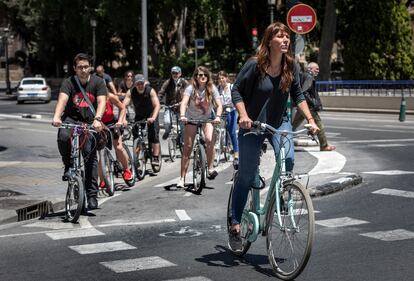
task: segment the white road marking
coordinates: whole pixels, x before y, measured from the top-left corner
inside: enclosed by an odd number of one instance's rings
[[[177,215],[180,220],[180,221],[184,221],[191,220],[191,219],[188,215],[185,210],[175,210],[175,211]]]
[[[99,197],[98,200],[98,204],[100,205],[111,199],[112,199],[122,194],[118,193],[115,193],[113,196],[103,197]]]
[[[414,171],[410,171],[394,170],[386,170],[382,171],[378,171],[362,172],[368,174],[385,175],[401,175],[410,174],[414,174]]]
[[[22,226],[25,227],[31,227],[46,228],[58,230],[59,229],[73,229],[75,224],[58,222],[48,221],[39,221],[37,222],[25,225]]]
[[[335,129],[352,130],[366,131],[385,132],[403,133],[407,133],[408,132],[407,128],[406,130],[394,130],[379,128],[361,128],[355,127],[337,126],[329,126],[329,129]]]
[[[318,159],[318,161],[314,168],[309,172],[309,175],[314,175],[328,173],[336,173],[340,172],[343,168],[346,162],[346,158],[341,154],[335,151],[328,151],[330,152],[325,151],[321,152],[318,147],[316,152],[314,148],[304,148],[307,151],[312,155]]]
[[[196,277],[190,277],[178,279],[169,279],[165,281],[213,281],[210,279],[202,276],[198,276]]]
[[[384,241],[397,241],[409,239],[414,239],[414,232],[402,229],[395,229],[397,230],[383,231],[364,233],[360,234],[360,235]]]
[[[82,229],[77,229],[65,231],[55,232],[48,232],[45,234],[51,238],[51,239],[55,240],[59,240],[76,238],[89,237],[95,236],[106,235],[105,234],[99,231],[94,228],[84,228]]]
[[[20,164],[24,162],[18,161],[0,161],[0,168],[11,166],[15,166]]]
[[[137,248],[133,246],[121,241],[117,241],[113,242],[109,242],[101,243],[89,244],[70,246],[68,247],[82,255],[87,254],[103,253],[110,252],[135,249]]]
[[[117,260],[116,261],[100,262],[100,264],[117,273],[121,273],[128,272],[144,270],[160,268],[175,266],[177,265],[166,260],[156,256],[140,258],[133,259]]]
[[[79,224],[81,228],[91,228],[93,227],[91,223],[89,222],[88,217],[81,216],[79,219]]]
[[[340,218],[331,219],[323,220],[317,220],[316,223],[317,224],[327,227],[343,227],[357,225],[369,223],[369,222],[361,220],[349,218],[350,217],[344,217]]]
[[[358,140],[342,141],[338,141],[338,143],[348,143],[346,144],[360,143],[364,144],[365,143],[382,143],[393,142],[391,143],[400,142],[414,142],[414,139],[412,138],[410,139],[380,139],[374,140],[370,139],[364,140]]]
[[[406,191],[393,189],[384,188],[373,192],[371,193],[377,194],[388,195],[404,197],[409,198],[414,198],[414,192],[410,191]]]
[[[188,192],[187,191],[184,195],[184,197],[188,197],[192,195],[194,193]]]
[[[401,147],[406,146],[408,145],[402,144],[371,144],[370,146],[370,144],[367,146],[374,147]]]
[[[126,226],[141,225],[156,224],[163,223],[176,222],[176,220],[174,219],[163,219],[161,220],[146,221],[138,222],[119,222],[109,223],[97,225],[94,227],[101,228],[109,227],[122,226]]]

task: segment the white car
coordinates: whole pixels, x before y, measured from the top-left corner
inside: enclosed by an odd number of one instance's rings
[[[44,101],[45,103],[49,103],[51,99],[51,88],[47,84],[45,79],[40,77],[26,77],[21,80],[18,87],[17,94],[17,104],[21,104],[25,101]]]

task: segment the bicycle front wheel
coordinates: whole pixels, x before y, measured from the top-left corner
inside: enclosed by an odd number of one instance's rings
[[[216,139],[214,151],[215,152],[214,159],[214,165],[215,167],[219,165],[221,157],[222,150],[223,144],[223,133],[221,130],[217,130],[216,133]]]
[[[153,172],[157,173],[160,172],[162,166],[162,162],[161,143],[160,146],[160,151],[158,156],[156,158],[154,155],[153,157],[151,152],[151,158],[150,159],[151,165]],[[153,161],[154,157],[155,158],[159,161],[155,162]]]
[[[168,148],[170,160],[173,162],[175,161],[177,150],[176,138],[174,136],[170,136],[170,138],[168,138]]]
[[[268,210],[266,217],[267,248],[269,260],[277,277],[283,280],[291,280],[297,277],[304,269],[310,257],[313,241],[315,228],[314,221],[314,211],[312,202],[308,192],[299,182],[293,182],[284,186],[279,194],[280,208],[278,212],[276,209],[276,197],[274,193],[271,198],[271,204]],[[278,214],[278,213],[280,213],[280,220]]]
[[[75,177],[68,179],[68,187],[65,200],[65,219],[70,222],[76,223],[80,216],[85,202],[84,203],[85,193],[84,186],[82,178],[79,176],[75,176]]]
[[[146,170],[146,161],[145,148],[145,144],[137,140],[134,140],[133,150],[134,166],[135,164],[136,175],[139,180],[143,180],[145,176]]]
[[[105,147],[99,151],[100,157],[100,162],[102,174],[103,179],[105,183],[105,189],[106,193],[110,196],[114,196],[114,173],[113,164],[110,157],[110,153],[109,149]]]
[[[193,163],[193,189],[194,193],[199,194],[200,194],[206,183],[206,156],[204,148],[202,145],[198,145],[195,150],[194,152]]]
[[[231,161],[232,157],[231,156],[232,153],[234,153],[233,149],[233,145],[231,139],[230,133],[226,131],[226,135],[225,139],[223,143],[224,143],[224,147],[223,149],[224,153],[224,157],[226,161]]]

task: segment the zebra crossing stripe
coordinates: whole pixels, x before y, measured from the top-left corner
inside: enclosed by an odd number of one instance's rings
[[[103,253],[110,252],[135,249],[137,248],[133,246],[121,241],[116,241],[112,242],[99,243],[91,244],[87,244],[81,245],[69,246],[69,248],[77,252],[82,255],[87,254]]]
[[[157,256],[153,256],[151,257],[140,258],[132,259],[119,260],[104,262],[100,262],[100,264],[117,273],[121,273],[128,272],[145,270],[152,269],[162,268],[166,267],[177,266],[177,265],[173,263],[161,258]]]
[[[409,198],[414,198],[414,192],[410,191],[406,191],[393,189],[384,188],[373,192],[373,194],[377,194],[388,195],[404,197]]]
[[[51,238],[51,239],[55,240],[59,240],[77,238],[88,237],[104,235],[105,234],[99,231],[94,228],[83,228],[81,229],[76,229],[65,231],[48,232],[45,234]]]
[[[171,279],[165,281],[213,281],[210,279],[202,276],[198,276],[196,277],[191,277],[179,279]]]
[[[180,221],[184,221],[191,220],[191,216],[190,218],[189,216],[186,212],[185,210],[175,210],[176,213],[180,220]]]
[[[368,174],[385,175],[399,175],[410,174],[414,174],[414,171],[410,171],[394,170],[386,170],[382,171],[376,171],[364,172],[362,173]]]
[[[323,220],[319,220],[314,223],[327,227],[343,227],[357,225],[369,223],[369,222],[361,220],[349,218],[350,217],[341,217],[343,218],[338,218]]]
[[[397,241],[409,239],[414,239],[414,232],[409,231],[404,229],[395,229],[397,230],[383,231],[373,232],[360,234],[360,235],[384,241]]]

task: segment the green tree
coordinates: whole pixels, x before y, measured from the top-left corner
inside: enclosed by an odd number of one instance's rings
[[[380,1],[374,0],[358,1],[360,0],[342,0],[339,6],[341,11],[338,17],[342,19],[340,23],[341,29],[339,36],[344,46],[343,54],[346,78],[351,79],[412,79],[414,75],[413,63],[414,59],[413,51],[411,47],[411,31],[409,14],[405,5],[405,1],[397,0]]]

